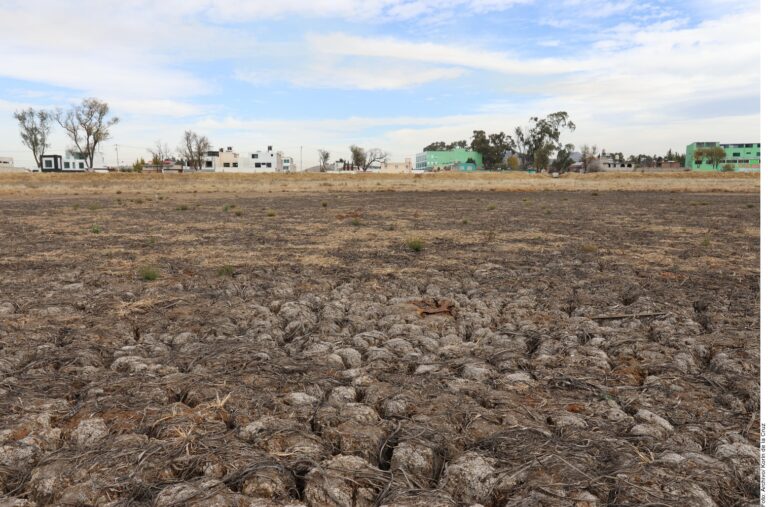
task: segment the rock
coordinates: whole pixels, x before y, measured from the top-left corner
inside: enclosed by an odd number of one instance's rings
[[[639,421],[657,425],[661,427],[665,430],[669,432],[674,432],[674,427],[665,419],[661,417],[656,414],[645,409],[639,409],[635,415],[635,419]]]
[[[421,488],[426,489],[433,476],[434,466],[435,463],[433,450],[428,446],[415,442],[406,441],[401,443],[396,446],[392,454],[390,465],[390,469],[393,474],[405,474],[405,477],[418,480]]]
[[[338,455],[312,469],[306,476],[305,498],[309,507],[343,506],[366,507],[371,507],[375,505],[377,496],[377,488],[369,487],[369,480],[361,480],[371,469],[365,460],[356,456]]]
[[[483,503],[488,501],[495,485],[494,474],[495,460],[484,457],[472,451],[461,456],[451,464],[446,467],[440,486],[448,491],[457,500],[463,503],[479,502]]]
[[[659,440],[663,440],[665,436],[664,428],[658,425],[654,424],[641,423],[634,426],[630,429],[630,434],[634,436],[647,437]]]
[[[481,381],[485,381],[490,377],[492,373],[490,369],[486,365],[480,364],[474,364],[470,363],[465,365],[462,370],[462,376],[467,379]]]
[[[343,361],[346,368],[354,368],[359,367],[362,363],[362,356],[356,349],[352,348],[343,348],[335,351],[336,354],[341,357]]]
[[[13,303],[7,302],[2,302],[4,303],[0,303],[0,315],[9,315],[15,313],[15,307]]]
[[[548,419],[550,423],[557,428],[576,428],[580,429],[587,428],[588,424],[583,418],[575,414],[562,414],[564,415],[553,416]]]
[[[357,391],[354,387],[346,386],[340,386],[332,389],[328,397],[328,403],[334,406],[339,407],[356,400],[357,396]]]
[[[319,401],[317,397],[308,394],[303,392],[294,392],[285,396],[285,402],[292,406],[313,405]]]
[[[78,447],[89,447],[97,443],[109,434],[109,430],[103,419],[99,418],[83,419],[71,434],[71,438]]]

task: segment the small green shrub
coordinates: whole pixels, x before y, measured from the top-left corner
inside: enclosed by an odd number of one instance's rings
[[[241,217],[243,214],[244,213],[240,210],[238,210],[234,212],[234,215],[238,217]]]
[[[101,208],[101,205],[97,203],[91,203],[88,205],[88,209],[92,211],[93,211],[97,210]]]
[[[80,206],[79,204],[75,204],[74,206],[73,204],[73,210],[77,211],[78,209],[79,211]]]
[[[353,218],[350,223],[354,226],[361,226],[362,224],[362,222],[357,218]]]
[[[415,252],[419,252],[423,250],[424,246],[424,242],[419,238],[415,237],[411,237],[406,240],[406,245],[411,251]]]
[[[146,266],[139,269],[139,274],[140,278],[145,281],[152,281],[156,280],[159,276],[158,272],[155,268]]]
[[[580,247],[581,251],[584,253],[595,253],[598,251],[598,247],[596,244],[592,243],[583,243]]]
[[[328,205],[327,201],[322,201],[321,206],[325,208],[327,208]]]
[[[179,205],[181,206],[177,206],[176,209],[178,211],[186,211],[190,208],[186,205]]]
[[[468,224],[468,220],[467,219],[463,219],[462,222],[463,225],[467,225]]]
[[[267,216],[270,217],[274,217],[276,216],[276,212],[273,210],[268,210],[267,212]]]
[[[100,226],[95,224],[90,228],[90,232],[94,234],[98,234],[102,232],[102,230]]]
[[[489,205],[487,209],[490,211],[494,210],[496,209],[496,205],[494,204],[490,204],[492,205]]]
[[[217,272],[218,276],[223,277],[233,277],[235,271],[233,266],[229,265],[225,265],[221,267],[217,270]]]

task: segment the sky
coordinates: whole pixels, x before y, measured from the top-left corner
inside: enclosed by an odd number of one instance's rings
[[[577,127],[562,138],[566,143],[595,145],[610,152],[661,154],[670,149],[681,152],[692,141],[758,142],[760,137],[759,0],[217,0],[0,0],[0,143],[0,156],[13,156],[18,166],[33,166],[31,152],[22,146],[13,112],[23,108],[65,109],[89,96],[107,101],[119,122],[101,149],[108,163],[127,163],[150,154],[146,150],[158,140],[176,148],[186,129],[207,136],[215,147],[231,146],[241,154],[272,146],[294,157],[304,168],[318,164],[317,149],[328,149],[334,159],[349,156],[349,144],[382,148],[396,161],[415,154],[432,141],[470,139],[473,130],[510,133],[533,117],[566,110]],[[60,128],[54,127],[49,153],[61,153],[71,146]]]

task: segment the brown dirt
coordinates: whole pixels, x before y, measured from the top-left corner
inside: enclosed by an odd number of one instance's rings
[[[695,506],[756,504],[759,495],[758,462],[759,193],[574,192],[467,192],[271,193],[139,195],[109,192],[54,197],[48,191],[0,201],[0,495],[0,505],[243,505],[539,506],[656,505]],[[425,248],[415,253],[405,244],[409,238],[420,238]],[[156,272],[157,280],[141,279],[148,267]]]

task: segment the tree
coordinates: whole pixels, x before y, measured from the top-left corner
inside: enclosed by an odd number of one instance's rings
[[[57,110],[55,117],[56,121],[66,132],[68,136],[75,146],[77,151],[85,155],[89,168],[93,168],[94,156],[100,143],[110,138],[109,129],[120,121],[117,117],[107,118],[109,114],[109,105],[95,98],[86,98],[79,104],[73,106],[67,111]]]
[[[717,146],[713,147],[696,149],[694,153],[694,157],[697,161],[702,160],[706,160],[717,171],[720,163],[724,160],[726,155],[725,151],[722,147]]]
[[[191,131],[185,131],[182,139],[182,143],[178,149],[181,158],[187,161],[188,165],[193,169],[198,171],[202,169],[203,159],[210,148],[210,143],[207,137],[199,135]]]
[[[598,172],[596,171],[590,171],[590,168],[594,169],[598,165],[597,161],[598,151],[597,146],[593,146],[591,147],[585,144],[580,148],[582,157],[582,165],[584,172]]]
[[[327,171],[328,164],[330,157],[330,152],[324,149],[319,149],[318,151],[321,170],[323,172]]]
[[[28,109],[15,112],[13,116],[18,122],[22,141],[25,146],[32,150],[37,167],[41,168],[41,159],[49,145],[48,141],[48,137],[50,133],[51,123],[53,119],[52,114],[44,110],[35,110],[29,107]]]
[[[434,142],[424,148],[423,151],[449,151],[457,148],[466,149],[468,145],[467,141],[463,140],[458,140],[460,141],[455,141],[448,144],[442,141]]]
[[[568,144],[563,147],[559,149],[553,162],[552,163],[552,168],[556,171],[561,173],[565,172],[568,168],[573,162],[571,158],[571,154],[574,150],[574,146],[572,144]]]
[[[146,164],[145,160],[142,158],[136,160],[132,167],[134,173],[135,172],[143,172],[143,170]]]
[[[507,168],[511,170],[519,170],[520,168],[520,160],[517,155],[510,155],[507,159]]]
[[[152,165],[162,168],[164,162],[172,157],[172,153],[169,147],[166,143],[162,143],[159,139],[155,143],[154,147],[146,149],[148,150],[152,156]]]
[[[350,145],[351,158],[351,162],[353,166],[359,169],[366,165],[366,153],[364,149],[356,145]]]
[[[374,164],[379,163],[383,163],[387,161],[389,156],[386,152],[378,148],[374,148],[369,150],[365,153],[365,163],[363,166],[363,170],[364,172],[371,168]]]
[[[534,153],[533,158],[533,166],[539,171],[543,171],[548,169],[550,156],[555,149],[556,148],[554,144],[549,142],[539,147]]]
[[[548,144],[552,145],[551,151],[562,147],[560,140],[562,130],[575,131],[575,124],[570,120],[567,112],[561,111],[550,114],[544,118],[531,117],[527,127],[517,127],[511,140],[512,146],[521,156],[524,167],[532,164],[536,166],[534,159],[538,152],[541,158],[540,151]]]

